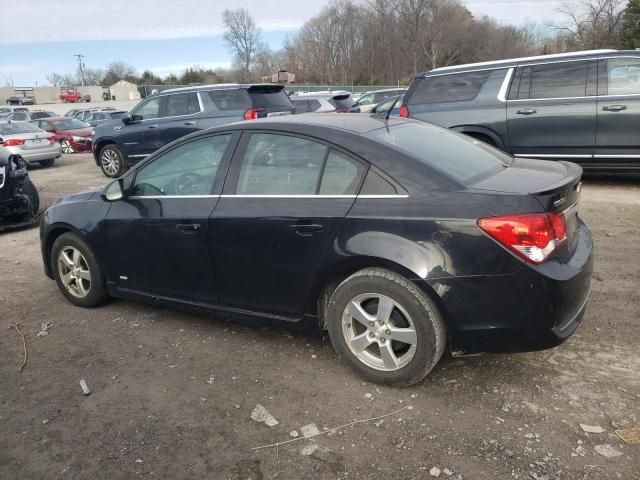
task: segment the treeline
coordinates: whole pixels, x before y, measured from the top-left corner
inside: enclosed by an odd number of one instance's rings
[[[173,74],[162,78],[148,70],[138,73],[135,68],[123,62],[112,62],[104,70],[84,68],[70,75],[51,74],[46,77],[55,86],[80,85],[83,77],[86,85],[110,85],[122,79],[138,84],[169,85],[247,81],[255,81],[278,70],[287,70],[295,74],[297,83],[342,84],[406,84],[413,74],[443,66],[539,54],[602,48],[640,48],[640,0],[574,0],[564,4],[559,12],[557,24],[517,26],[500,24],[488,16],[476,17],[458,0],[333,0],[319,15],[308,20],[296,35],[286,39],[281,50],[271,50],[262,40],[260,30],[246,9],[226,10],[223,16],[225,29],[224,41],[233,57],[233,68],[211,70],[194,66],[177,75]]]

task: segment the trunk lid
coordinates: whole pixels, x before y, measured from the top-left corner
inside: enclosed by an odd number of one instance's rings
[[[575,243],[578,224],[578,209],[581,187],[582,168],[573,163],[561,161],[551,161],[516,158],[511,165],[497,173],[474,184],[471,188],[479,190],[518,194],[528,194],[535,198],[546,212],[564,212],[569,250],[573,249]]]

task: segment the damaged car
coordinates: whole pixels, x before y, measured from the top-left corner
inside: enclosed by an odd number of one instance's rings
[[[29,227],[35,224],[38,218],[39,204],[39,195],[35,186],[29,178],[27,170],[28,163],[19,155],[14,154],[4,147],[0,147],[0,232],[13,229]]]

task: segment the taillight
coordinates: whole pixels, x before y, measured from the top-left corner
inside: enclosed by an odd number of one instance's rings
[[[246,110],[243,116],[244,120],[253,120],[258,119],[258,116],[259,112],[262,112],[266,109],[262,108],[252,108],[247,110]]]
[[[5,139],[2,145],[5,146],[16,146],[25,144],[25,140],[21,139],[7,139],[6,141]]]
[[[491,237],[507,248],[523,258],[535,264],[543,263],[566,239],[566,225],[564,213],[531,213],[484,218],[478,220],[477,225]]]
[[[402,105],[399,110],[399,116],[405,118],[409,118],[409,114],[410,114],[408,107],[406,105]]]
[[[335,113],[347,113],[349,109],[347,107],[341,106],[337,106],[335,110]]]

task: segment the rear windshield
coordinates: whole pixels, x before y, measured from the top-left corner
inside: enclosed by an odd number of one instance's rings
[[[511,158],[479,141],[438,128],[418,123],[406,123],[386,128],[374,130],[364,135],[379,142],[393,145],[396,149],[404,152],[414,158],[465,185],[490,175],[498,171],[511,163]]]
[[[255,89],[253,88],[248,90],[251,101],[253,107],[263,108],[282,107],[291,108],[292,104],[289,98],[283,90],[272,90],[274,89],[265,90]]]
[[[54,122],[58,130],[71,130],[87,128],[89,125],[79,120],[75,119],[64,119]]]
[[[353,107],[356,103],[350,95],[340,95],[332,98],[328,101],[332,104],[337,108],[340,107],[344,107],[349,108]]]
[[[0,135],[11,135],[18,134],[31,133],[42,132],[42,130],[28,123],[24,123],[10,123],[0,124]]]

